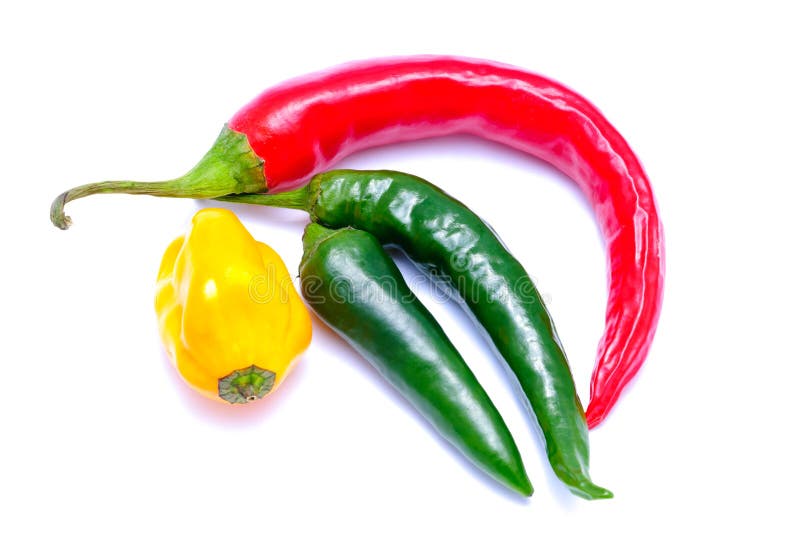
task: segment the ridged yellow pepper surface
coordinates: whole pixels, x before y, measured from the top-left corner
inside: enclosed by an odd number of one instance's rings
[[[275,389],[288,374],[299,355],[308,347],[311,337],[310,314],[295,289],[285,264],[274,250],[253,238],[232,211],[210,207],[196,213],[187,234],[174,240],[164,254],[158,274],[155,304],[160,334],[170,359],[186,382],[204,395],[231,403],[244,403],[261,398]]]

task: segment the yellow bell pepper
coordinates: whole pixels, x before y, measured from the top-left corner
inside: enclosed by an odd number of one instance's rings
[[[160,334],[170,359],[186,382],[204,395],[231,403],[243,403],[261,398],[276,388],[290,371],[297,358],[309,345],[311,336],[310,315],[295,289],[286,267],[279,255],[268,246],[255,240],[232,211],[210,207],[195,213],[188,234],[174,240],[166,250],[159,270],[155,303]]]

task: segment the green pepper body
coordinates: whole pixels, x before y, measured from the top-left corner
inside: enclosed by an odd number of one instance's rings
[[[359,352],[448,440],[474,463],[503,484],[524,495],[531,495],[532,489],[516,445],[504,421],[486,393],[435,319],[408,287],[398,269],[376,238],[368,233],[350,228],[331,230],[312,223],[307,227],[303,238],[304,254],[300,267],[301,287],[307,302],[320,318]]]
[[[612,493],[592,483],[588,472],[589,462],[588,428],[566,357],[550,316],[530,277],[489,226],[464,205],[427,181],[408,174],[389,171],[363,171],[342,170],[322,173],[309,182],[306,207],[315,223],[336,228],[349,226],[370,232],[384,245],[398,247],[415,263],[436,280],[455,290],[486,332],[516,377],[533,411],[544,436],[549,461],[556,475],[575,494],[588,499],[612,497]]]

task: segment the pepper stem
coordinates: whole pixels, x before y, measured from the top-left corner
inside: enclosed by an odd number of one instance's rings
[[[235,195],[228,195],[221,197],[214,198],[220,201],[261,205],[266,206],[287,208],[299,210],[308,211],[309,188],[307,185],[295,190],[273,194],[255,193],[247,193]]]
[[[64,205],[73,200],[95,194],[108,193],[142,194],[165,197],[202,198],[213,198],[235,193],[258,193],[267,191],[267,184],[263,170],[263,160],[254,153],[245,135],[232,130],[226,125],[210,150],[195,167],[182,177],[158,182],[107,181],[79,186],[62,193],[53,201],[50,212],[51,222],[61,229],[67,229],[71,223],[70,218],[64,214]]]
[[[317,223],[311,222],[305,227],[302,238],[303,248],[303,255],[300,264],[301,266],[313,255],[320,243],[338,233],[351,230],[348,228],[341,228],[335,229],[327,228]]]
[[[319,224],[311,222],[306,226],[302,237],[303,247],[306,252],[316,246],[321,241],[331,236],[340,230],[327,228]]]

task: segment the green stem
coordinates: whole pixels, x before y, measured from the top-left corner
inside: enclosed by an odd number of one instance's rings
[[[338,229],[330,229],[315,223],[309,223],[305,229],[302,238],[304,250],[310,250],[324,240],[330,237],[339,231]]]
[[[73,200],[95,194],[108,193],[142,194],[165,197],[202,198],[213,198],[231,194],[246,193],[259,193],[267,191],[267,184],[263,170],[263,160],[254,153],[245,135],[232,130],[225,126],[213,146],[197,165],[182,177],[158,182],[108,181],[83,185],[69,190],[59,195],[52,204],[50,214],[52,223],[62,229],[67,229],[72,221],[64,212],[64,205]]]
[[[220,201],[259,205],[294,209],[299,210],[308,211],[309,190],[308,186],[304,186],[295,190],[274,194],[252,193],[248,193],[233,195],[228,195],[221,197],[214,198]]]
[[[305,228],[302,236],[303,250],[303,255],[300,262],[301,266],[313,255],[317,248],[322,242],[336,234],[350,230],[349,228],[341,228],[335,229],[327,228],[311,221]]]

